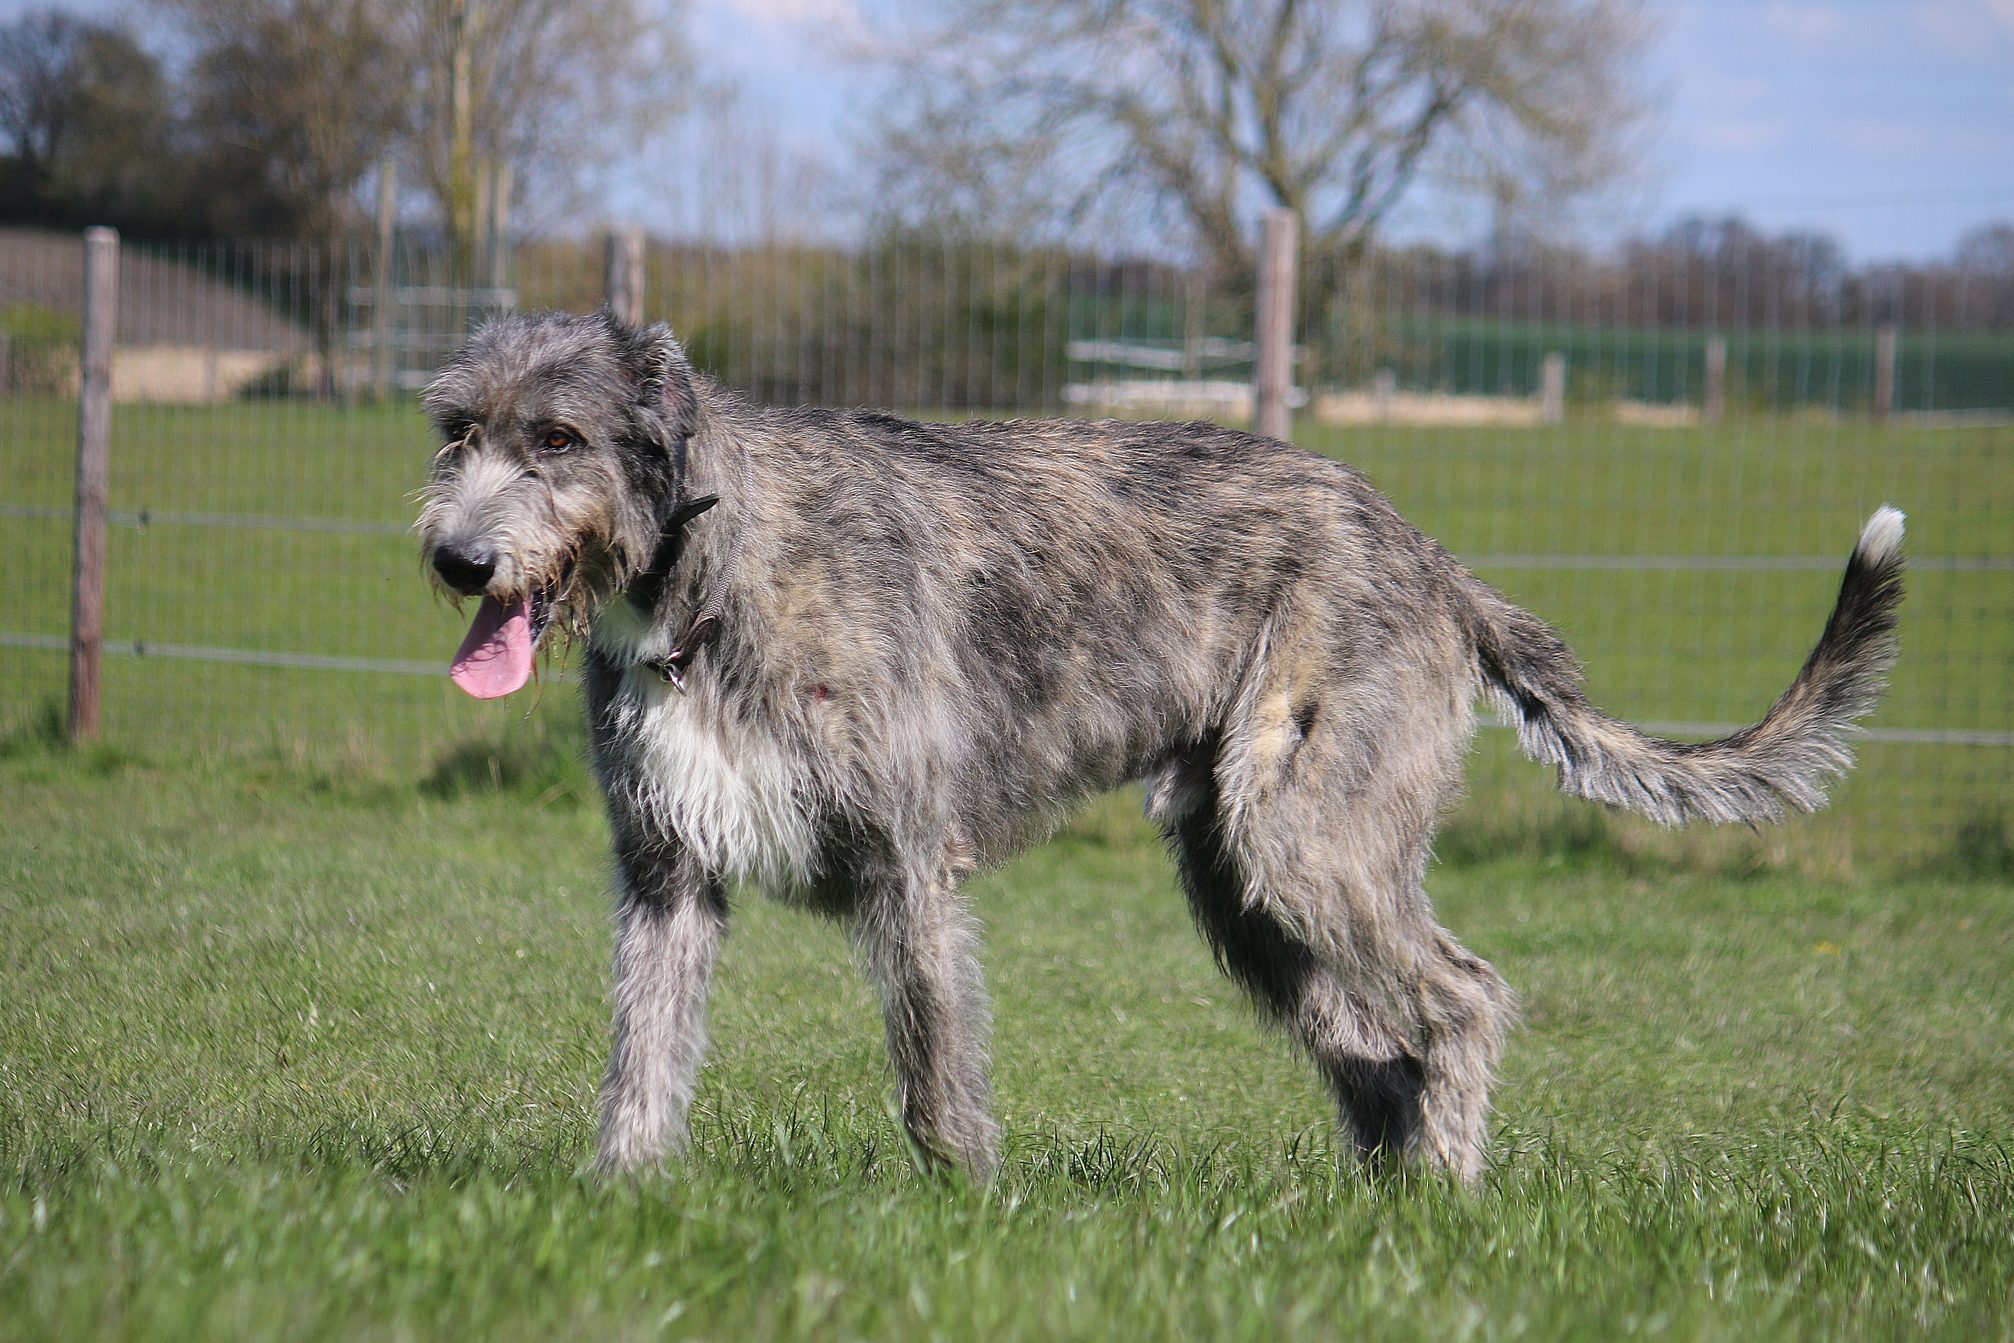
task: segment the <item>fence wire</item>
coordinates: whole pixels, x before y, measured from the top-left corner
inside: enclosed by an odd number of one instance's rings
[[[1783,251],[1717,263],[1640,254],[1607,266],[1378,253],[1326,295],[1303,294],[1295,440],[1361,468],[1415,523],[1565,634],[1588,664],[1591,695],[1608,710],[1669,733],[1706,736],[1755,720],[1788,682],[1817,635],[1857,527],[1884,500],[1909,512],[1911,563],[1902,666],[1832,812],[1765,836],[1664,841],[1630,830],[1628,842],[1888,867],[2005,845],[2014,758],[2014,365],[2014,280],[1917,271],[1884,287]],[[528,730],[524,704],[481,705],[459,696],[444,674],[460,619],[428,593],[408,529],[431,445],[411,393],[486,311],[591,307],[604,297],[599,242],[536,240],[487,257],[404,238],[393,247],[124,246],[115,355],[104,736],[131,745],[424,772],[469,743]],[[673,323],[700,369],[765,403],[881,406],[928,417],[1088,414],[1246,421],[1251,412],[1251,287],[1163,261],[1063,250],[903,239],[860,248],[650,244],[644,257],[644,314]],[[65,698],[82,245],[71,235],[0,232],[0,363],[11,431],[0,444],[0,541],[11,599],[0,617],[0,726],[11,736],[46,730]],[[1500,732],[1482,734],[1462,832],[1496,845],[1580,824]],[[530,719],[572,712],[572,690],[547,684]]]

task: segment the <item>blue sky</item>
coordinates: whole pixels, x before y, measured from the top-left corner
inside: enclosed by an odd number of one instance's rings
[[[1654,225],[1682,213],[1738,211],[1769,228],[1816,228],[1838,237],[1857,260],[1937,256],[1969,228],[1992,219],[2014,219],[2014,0],[1668,0],[1648,8],[1661,22],[1645,76],[1665,97],[1646,183],[1625,208],[1589,224],[1590,237]],[[741,84],[744,109],[792,153],[840,174],[878,78],[845,53],[882,36],[889,0],[686,0],[692,38],[704,68]],[[672,147],[624,175],[623,207],[645,224],[669,210],[674,191],[693,209],[695,190],[669,185],[682,179]],[[1399,221],[1400,230],[1455,243],[1473,238],[1479,222],[1472,213],[1424,196]],[[130,7],[110,0],[83,0],[72,7],[113,15]],[[0,17],[40,7],[31,0],[0,0]]]
[[[1663,213],[1731,204],[1770,226],[1819,224],[1840,237],[1862,258],[1945,250],[1961,231],[1984,220],[2014,218],[2014,0],[1918,0],[1908,3],[1831,0],[1751,4],[1716,0],[1665,7],[1666,26],[1655,56],[1672,93],[1663,141],[1668,170],[1660,196]]]
[[[1588,225],[1591,235],[1656,225],[1681,213],[1737,211],[1772,229],[1817,228],[1832,234],[1857,258],[1928,257],[1946,252],[1961,233],[1987,220],[2014,219],[2014,0],[1764,0],[1693,0],[1648,6],[1660,22],[1645,77],[1663,96],[1664,115],[1652,146],[1652,170],[1626,206]],[[823,162],[843,165],[850,130],[873,95],[872,78],[842,54],[852,44],[873,40],[885,10],[879,0],[690,0],[693,35],[705,65],[741,82],[748,103],[794,151]],[[1449,203],[1422,200],[1405,213],[1400,229],[1453,242],[1473,237],[1480,220]]]

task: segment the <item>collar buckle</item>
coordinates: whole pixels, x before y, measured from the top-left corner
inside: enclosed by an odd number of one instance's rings
[[[642,665],[648,667],[665,682],[681,693],[687,693],[687,671],[699,651],[718,637],[720,621],[717,613],[702,610],[688,627],[678,646],[663,658],[645,661]]]

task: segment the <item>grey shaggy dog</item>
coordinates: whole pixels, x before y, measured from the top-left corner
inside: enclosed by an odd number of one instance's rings
[[[442,436],[419,524],[426,564],[448,592],[483,599],[455,674],[474,694],[501,695],[524,683],[548,625],[580,645],[594,771],[606,795],[617,869],[613,1050],[602,1092],[599,1161],[609,1171],[650,1166],[681,1145],[703,1049],[707,991],[735,877],[845,922],[881,995],[905,1128],[919,1153],[984,1177],[998,1158],[988,1079],[989,1016],[964,878],[1042,837],[1081,799],[1136,779],[1178,862],[1194,918],[1223,968],[1314,1061],[1364,1158],[1411,1160],[1473,1181],[1483,1167],[1488,1087],[1514,1004],[1504,980],[1438,924],[1422,887],[1436,819],[1455,792],[1479,697],[1494,703],[1567,792],[1671,822],[1753,822],[1823,805],[1825,785],[1848,768],[1851,722],[1873,709],[1894,656],[1903,517],[1885,507],[1867,523],[1816,651],[1761,722],[1718,741],[1689,745],[1648,736],[1589,705],[1575,656],[1551,629],[1474,577],[1351,469],[1275,441],[1206,424],[1040,421],[927,425],[879,412],[759,408],[695,374],[669,329],[628,327],[605,313],[506,317],[483,327],[437,375],[424,401]]]

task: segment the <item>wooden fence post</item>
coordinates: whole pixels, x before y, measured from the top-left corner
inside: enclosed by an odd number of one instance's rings
[[[1298,219],[1294,210],[1274,209],[1264,217],[1259,259],[1255,346],[1253,429],[1257,434],[1288,440],[1291,429],[1290,391],[1292,387],[1295,304],[1295,271]]]
[[[1373,379],[1373,417],[1380,422],[1390,421],[1396,388],[1396,371],[1386,366],[1377,370]]]
[[[489,223],[490,247],[488,285],[500,292],[508,287],[510,268],[510,254],[508,246],[513,175],[509,162],[499,162],[494,169],[495,178],[490,198],[491,212]]]
[[[1203,349],[1206,336],[1204,274],[1200,264],[1193,264],[1186,277],[1185,295],[1182,378],[1192,384],[1201,381],[1203,374]]]
[[[80,374],[68,718],[69,737],[75,743],[96,738],[100,721],[112,352],[116,332],[118,233],[111,228],[93,227],[84,233],[83,349]]]
[[[377,210],[377,251],[372,294],[372,380],[374,397],[382,402],[391,394],[394,371],[392,305],[396,235],[397,171],[395,162],[388,158],[379,167]]]
[[[606,239],[605,266],[605,300],[616,318],[632,325],[641,324],[643,317],[644,282],[644,236],[640,228],[609,232]]]
[[[1873,400],[1873,414],[1876,422],[1886,422],[1892,413],[1894,402],[1897,347],[1897,328],[1893,323],[1882,325],[1877,332],[1875,378]]]
[[[1719,423],[1725,414],[1725,388],[1727,357],[1727,342],[1725,336],[1715,335],[1708,338],[1705,350],[1702,422],[1709,425]]]
[[[464,281],[471,289],[483,285],[489,273],[491,207],[490,196],[492,177],[487,159],[476,159],[471,170],[472,224],[469,237],[468,270]]]
[[[1564,419],[1566,363],[1564,353],[1550,352],[1543,357],[1541,369],[1541,388],[1540,419],[1543,424],[1560,424]]]

